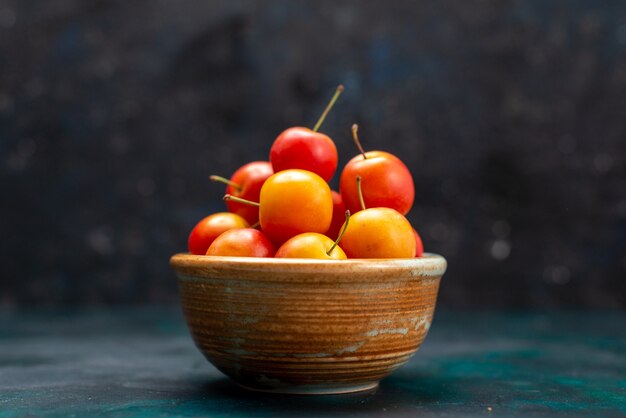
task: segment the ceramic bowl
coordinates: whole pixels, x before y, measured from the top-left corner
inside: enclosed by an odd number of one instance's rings
[[[212,364],[240,385],[252,389],[272,392],[314,394],[355,392],[375,388],[380,380],[407,362],[420,346],[432,323],[440,280],[446,269],[446,260],[439,255],[429,254],[413,259],[357,260],[328,261],[323,260],[216,257],[179,254],[171,257],[171,265],[177,273],[184,314],[195,343]]]

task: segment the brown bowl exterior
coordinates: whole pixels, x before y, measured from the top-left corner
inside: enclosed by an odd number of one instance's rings
[[[200,256],[179,254],[172,257],[171,264],[178,276],[183,310],[195,343],[211,363],[242,386],[253,389],[289,393],[338,393],[364,390],[375,387],[381,379],[408,361],[424,340],[432,321],[440,280],[446,268],[446,260],[432,253],[416,259],[331,261],[295,259],[270,259]]]

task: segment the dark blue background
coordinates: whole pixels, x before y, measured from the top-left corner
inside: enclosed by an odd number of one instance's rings
[[[176,283],[167,261],[170,254],[185,250],[188,231],[204,215],[222,209],[222,188],[208,182],[209,173],[227,175],[249,160],[267,159],[272,140],[289,125],[312,126],[337,84],[344,83],[346,90],[322,129],[337,141],[342,166],[355,153],[348,128],[359,122],[366,149],[384,149],[403,157],[416,179],[416,203],[409,217],[423,237],[427,250],[443,254],[450,264],[442,285],[440,306],[456,308],[481,307],[626,307],[626,3],[619,1],[404,1],[382,2],[332,1],[62,1],[5,0],[0,3],[0,249],[0,305],[64,305],[177,302]]]

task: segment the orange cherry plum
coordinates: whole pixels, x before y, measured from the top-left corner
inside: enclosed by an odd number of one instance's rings
[[[308,258],[334,260],[343,260],[347,258],[345,252],[330,238],[322,234],[309,232],[296,235],[285,242],[277,251],[275,257],[278,258]]]
[[[225,256],[248,257],[273,257],[275,253],[275,248],[273,244],[261,231],[250,228],[240,228],[226,231],[217,237],[209,247],[205,255],[212,256]]]
[[[276,173],[267,180],[261,189],[260,202],[260,227],[274,242],[281,243],[298,234],[306,232],[325,233],[329,228],[332,218],[332,198],[329,186],[322,178],[313,172],[296,169],[291,169]]]
[[[290,169],[276,173],[267,179],[261,190],[259,202],[251,202],[228,195],[223,196],[225,200],[236,200],[259,207],[259,217],[261,230],[273,241],[278,244],[282,244],[290,238],[301,233],[310,232],[325,233],[329,228],[332,218],[332,211],[333,207],[331,191],[327,183],[318,175],[310,171],[295,169]]]
[[[238,228],[247,228],[249,225],[247,221],[239,215],[228,212],[218,212],[204,218],[198,222],[191,232],[188,239],[188,248],[190,253],[198,255],[204,255],[211,244],[219,235],[228,230]]]
[[[416,246],[416,250],[415,257],[420,257],[424,254],[424,249],[423,242],[420,236],[414,228],[413,227],[414,236],[415,234]]]
[[[227,184],[226,193],[234,196],[253,201],[259,201],[260,191],[262,186],[266,179],[274,173],[270,162],[266,161],[255,161],[244,165],[234,172],[229,180],[219,176],[211,176],[211,180],[221,182]],[[259,221],[259,211],[257,207],[244,204],[233,200],[226,201],[228,211],[241,215],[251,225]]]
[[[342,248],[349,258],[414,258],[416,253],[416,241],[411,224],[403,215],[394,209],[382,207],[361,210],[352,216],[341,241]]]
[[[345,253],[338,245],[349,223],[350,217],[350,212],[345,210],[345,223],[337,239],[334,241],[327,236],[322,234],[309,232],[296,235],[288,240],[280,247],[276,253],[276,258],[309,258],[331,260],[343,260],[347,258]]]
[[[301,169],[314,172],[327,181],[332,178],[336,170],[338,162],[337,148],[331,138],[324,134],[317,132],[328,113],[343,90],[341,84],[313,129],[302,127],[292,127],[282,132],[275,140],[270,150],[270,160],[275,172],[291,169]]]
[[[398,157],[383,151],[377,151],[363,152],[357,137],[358,126],[354,124],[352,129],[354,139],[361,152],[347,163],[340,176],[340,192],[344,203],[347,209],[354,213],[360,209],[360,205],[355,178],[360,175],[363,180],[362,194],[366,207],[388,207],[396,210],[404,215],[408,213],[414,203],[414,184],[412,176],[405,164]]]

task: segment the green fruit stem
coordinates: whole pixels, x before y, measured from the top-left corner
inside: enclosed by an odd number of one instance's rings
[[[210,178],[211,181],[216,182],[222,183],[228,185],[229,185],[234,188],[239,192],[241,192],[242,188],[242,186],[230,180],[220,176],[216,175],[211,175]]]
[[[259,207],[261,203],[251,201],[249,200],[230,195],[231,194],[225,194],[223,198],[224,201],[228,201],[230,200],[247,205]]]
[[[314,132],[317,132],[321,126],[330,110],[331,110],[339,96],[343,91],[344,89],[343,85],[339,85],[336,90],[334,94],[324,111],[318,120],[313,129]]]
[[[358,196],[362,211],[363,210],[367,209],[366,208],[363,196],[362,189],[361,185],[362,179],[360,175],[357,175],[356,177]]]
[[[346,210],[345,214],[346,218],[346,220],[340,233],[337,239],[333,244],[326,254],[330,256],[333,250],[337,247],[343,236],[348,226],[348,225],[350,218],[350,211]]]
[[[352,128],[352,133],[353,139],[358,149],[362,155],[364,159],[367,159],[365,152],[359,140],[358,135],[358,125],[353,123]]]

